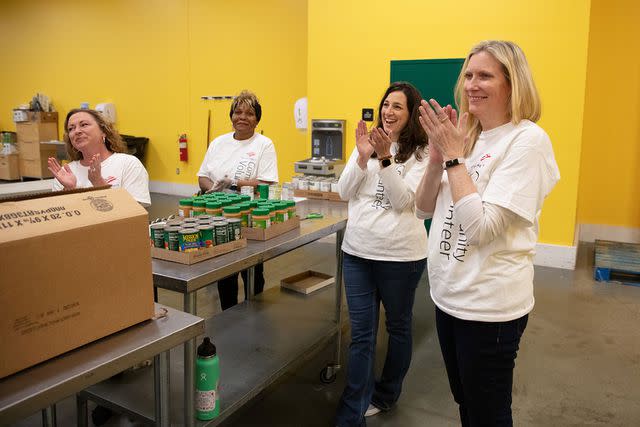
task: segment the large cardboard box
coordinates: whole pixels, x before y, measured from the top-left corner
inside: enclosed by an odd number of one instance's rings
[[[152,274],[149,249],[147,212],[123,189],[103,189],[91,191],[78,192],[0,203],[0,378],[150,318],[154,315]]]

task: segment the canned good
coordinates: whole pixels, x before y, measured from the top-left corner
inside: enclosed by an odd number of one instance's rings
[[[150,227],[151,240],[154,247],[159,248],[165,248],[164,239],[164,230],[167,224],[156,223],[158,224],[152,224]]]
[[[338,193],[338,182],[337,180],[333,180],[331,183],[331,192]]]
[[[201,247],[205,247],[205,248],[214,246],[215,242],[214,231],[214,226],[210,225],[201,225],[196,228],[200,234],[200,239]]]
[[[183,225],[193,225],[198,223],[199,222],[198,218],[192,217],[190,218],[184,218],[184,220],[182,222]]]
[[[209,221],[212,217],[212,215],[204,214],[197,216],[197,218],[199,223],[201,223],[204,221]]]
[[[183,228],[178,232],[179,238],[179,252],[192,252],[197,251],[200,246],[200,237],[199,230],[195,228]]]
[[[194,217],[206,214],[206,201],[203,197],[199,199],[194,199],[193,203],[192,216],[195,216]]]
[[[180,217],[191,217],[192,209],[192,205],[193,203],[191,199],[181,199],[179,202],[179,206],[178,213]]]
[[[259,198],[262,199],[268,199],[269,195],[269,185],[267,184],[258,184],[257,188],[258,190]]]
[[[320,184],[320,191],[325,192],[330,192],[331,190],[331,182],[327,180],[322,180],[324,181],[320,181],[319,186]]]
[[[298,189],[301,190],[309,190],[309,180],[306,178],[300,178],[298,181]]]
[[[229,242],[236,240],[240,240],[241,234],[242,220],[238,218],[230,218],[227,220],[228,224],[228,238]]]
[[[228,243],[228,220],[222,220],[214,222],[215,244],[218,245]]]
[[[309,188],[307,188],[311,191],[320,191],[320,182],[316,180],[310,180],[309,183]]]
[[[240,190],[240,194],[243,195],[249,196],[249,200],[253,200],[254,192],[254,187],[252,186],[242,186]]]
[[[179,251],[179,236],[178,232],[180,231],[180,226],[166,226],[164,230],[164,244],[165,249],[173,251]]]
[[[271,224],[270,219],[270,213],[268,208],[255,208],[252,213],[252,223],[253,228],[260,228],[264,229],[269,228]]]
[[[218,217],[222,215],[222,203],[218,201],[212,200],[206,202],[206,212],[209,217]]]
[[[284,222],[288,220],[288,214],[287,203],[285,200],[284,202],[280,202],[276,204],[276,222]]]

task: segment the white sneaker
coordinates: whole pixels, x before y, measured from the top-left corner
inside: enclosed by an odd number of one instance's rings
[[[371,404],[370,404],[367,410],[364,415],[366,417],[374,416],[375,415],[381,412],[381,409],[380,409],[375,406]]]

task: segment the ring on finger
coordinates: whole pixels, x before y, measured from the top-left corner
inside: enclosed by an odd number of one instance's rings
[[[446,114],[444,114],[440,116],[439,115],[438,120],[442,123],[443,123],[448,120],[448,118]]]

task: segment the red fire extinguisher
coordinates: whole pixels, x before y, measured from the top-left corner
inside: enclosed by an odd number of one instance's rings
[[[185,161],[185,163],[188,159],[187,140],[187,135],[185,134],[181,134],[179,138],[179,143],[180,161]]]

